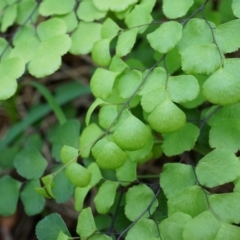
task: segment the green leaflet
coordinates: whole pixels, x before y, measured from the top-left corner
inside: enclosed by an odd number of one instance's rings
[[[164,133],[163,136],[164,140],[163,141],[162,148],[164,153],[168,156],[178,155],[184,152],[185,151],[190,151],[194,146],[200,133],[199,128],[194,125],[190,123],[186,123],[186,125],[178,130],[174,132],[170,133]]]
[[[197,80],[194,76],[190,75],[182,75],[178,76],[172,76],[168,79],[167,88],[168,91],[171,99],[173,101],[179,103],[190,101],[194,99],[198,96],[199,92],[199,85]]]
[[[117,0],[113,1],[103,0],[93,0],[93,2],[97,9],[99,9],[101,11],[106,11],[110,10],[116,12],[121,12],[125,10],[131,5],[138,2],[138,0]]]
[[[105,105],[100,108],[99,115],[99,125],[104,128],[107,129],[111,126],[113,121],[117,118],[120,108],[119,106],[115,105]],[[115,123],[114,126],[111,127],[110,131],[114,131],[116,127]],[[123,115],[121,115],[120,118],[121,119]],[[119,119],[118,121],[120,121]]]
[[[89,127],[84,128],[84,129],[80,137],[80,155],[83,157],[88,157],[90,153],[92,147],[96,140],[97,139],[102,135],[103,131],[94,123],[93,123],[88,126]]]
[[[215,240],[216,235],[220,227],[220,224],[218,220],[214,217],[210,211],[205,211],[189,221],[187,223],[185,226],[183,233],[183,239],[186,240],[193,240],[191,239],[198,240],[206,239],[210,240],[213,239]]]
[[[77,187],[76,186],[74,195],[75,199],[75,207],[76,211],[80,211],[82,210],[85,198],[87,195],[90,189],[98,183],[102,178],[102,176],[99,168],[97,164],[93,162],[93,163],[90,164],[87,169],[91,172],[91,179],[89,185],[85,187]]]
[[[111,39],[101,39],[97,41],[93,44],[92,53],[92,58],[96,64],[97,64],[102,67],[106,67],[110,64],[111,60],[110,49],[110,43]]]
[[[36,50],[39,46],[39,41],[36,36],[27,36],[27,35],[21,40],[19,39],[20,42],[16,44],[16,45],[11,52],[10,55],[11,58],[21,58],[24,62],[26,64],[31,60],[32,60],[35,55],[36,51]],[[26,40],[25,38],[26,36]]]
[[[156,209],[158,205],[158,201],[155,198],[154,192],[148,187],[147,186],[143,184],[139,184],[139,185],[129,188],[126,194],[125,214],[129,220],[134,221],[140,217],[141,215],[141,219],[148,218],[150,214],[153,214]],[[136,199],[141,199],[141,201],[136,201]]]
[[[235,19],[237,20],[230,21],[221,25],[220,25],[215,29],[214,30],[214,35],[216,39],[216,41],[222,53],[229,53],[237,51],[240,46],[240,34],[238,30],[240,27],[240,19]]]
[[[47,216],[39,222],[38,223],[36,227],[36,234],[38,239],[41,240],[47,240],[45,239],[52,240],[56,240],[58,237],[60,232],[62,232],[70,238],[71,238],[71,235],[68,230],[65,223],[59,214],[55,213],[54,213]]]
[[[94,20],[98,20],[104,17],[108,13],[105,11],[101,11],[97,8],[95,6],[93,2],[93,0],[85,0],[80,3],[77,10],[77,15],[79,19],[84,21],[87,22],[93,22]]]
[[[234,14],[237,18],[240,18],[240,4],[239,0],[233,0],[232,3],[232,7],[231,5],[232,9],[232,10]]]
[[[176,240],[176,239],[180,240],[184,240],[182,236],[185,224],[190,220],[191,220],[191,216],[188,215],[180,212],[177,212],[161,222],[159,225],[159,227],[161,235],[162,240]]]
[[[214,72],[219,68],[221,67],[222,61],[221,56],[220,56],[216,45],[212,43],[208,44],[207,44],[189,47],[185,49],[181,52],[182,66],[183,71],[190,74],[192,73],[195,74],[209,74]]]
[[[75,162],[74,162],[67,166],[66,171],[66,175],[72,183],[78,187],[85,187],[90,183],[91,177],[91,172],[87,169],[81,165]]]
[[[186,121],[186,117],[183,111],[179,108],[172,102],[169,100],[165,100],[164,102],[157,107],[150,113],[148,117],[148,121],[151,127],[155,130],[161,133],[168,132],[172,132],[177,130],[184,126]]]
[[[126,186],[137,179],[137,175],[136,171],[137,163],[134,162],[127,159],[124,164],[120,167],[116,169],[116,176],[118,181],[122,186]]]
[[[20,198],[23,203],[25,212],[30,216],[35,215],[41,212],[43,209],[45,205],[45,201],[44,197],[39,194],[35,189],[36,187],[40,187],[40,183],[39,180],[31,180],[33,181],[29,181],[24,187],[20,194]]]
[[[143,96],[141,99],[141,105],[144,111],[148,112],[149,113],[153,111],[155,109],[160,105],[166,101],[168,96],[168,92],[163,88],[161,89],[157,89],[144,95]]]
[[[210,239],[219,240],[230,239],[237,240],[239,236],[240,232],[240,228],[237,226],[231,225],[227,223],[220,222],[210,211],[206,211],[189,221],[186,225],[183,234],[183,239],[186,240],[197,239],[195,240],[207,239],[212,240]]]
[[[60,67],[61,63],[61,56],[65,54],[69,49],[71,44],[71,40],[69,36],[65,34],[66,30],[66,26],[63,20],[57,18],[53,18],[39,24],[37,28],[37,32],[39,39],[40,37],[39,45],[35,51],[34,57],[31,60],[28,66],[28,69],[31,74],[39,78],[53,73]]]
[[[230,150],[232,152],[237,152],[240,147],[240,141],[239,137],[240,133],[240,121],[236,119],[227,118],[225,119],[218,119],[218,122],[217,122],[211,127],[209,135],[209,143],[212,148],[217,148]]]
[[[16,46],[20,44],[21,42],[25,42],[26,41],[31,37],[33,37],[35,35],[35,31],[33,27],[28,25],[25,26],[18,31],[15,35],[13,39],[13,45]]]
[[[137,36],[138,32],[139,31],[135,28],[131,29],[120,33],[120,35],[119,35],[116,47],[116,55],[120,57],[126,56],[126,55],[130,53],[136,41]]]
[[[110,18],[108,18],[103,22],[101,32],[101,37],[104,38],[111,39],[115,37],[115,35],[116,37],[120,29],[120,27]]]
[[[197,79],[199,88],[199,93],[195,99],[182,103],[181,104],[184,108],[191,109],[196,108],[196,107],[201,105],[205,100],[205,98],[202,93],[202,87],[207,78],[207,76],[205,75],[195,75],[193,76]]]
[[[163,0],[163,11],[166,17],[172,19],[178,18],[184,16],[192,5],[193,5],[194,1],[192,0]]]
[[[77,161],[78,153],[78,149],[68,146],[64,145],[62,149],[61,150],[61,154],[60,152],[61,159],[64,164],[66,164],[70,162]]]
[[[109,141],[105,138],[100,140],[93,146],[92,151],[92,153],[96,160],[96,161],[100,168],[107,169],[116,169],[121,166],[123,165],[126,160],[126,153],[113,142],[111,141]]]
[[[115,88],[116,86],[117,91],[122,98],[127,98],[131,97],[141,83],[142,81],[142,75],[140,71],[136,70],[126,70],[117,76],[114,85]]]
[[[86,207],[88,208],[83,209],[79,215],[77,224],[77,228],[76,230],[80,237],[84,239],[92,235],[97,230],[94,219],[92,213],[92,211],[90,207]]]
[[[198,179],[200,183],[201,184],[207,187],[213,187],[234,181],[238,176],[239,178],[239,173],[240,163],[238,159],[230,150],[222,149],[216,149],[204,156],[199,162],[196,168],[196,174]],[[228,169],[228,171],[225,170]]]
[[[177,163],[168,163],[163,166],[163,171],[160,175],[160,183],[167,198],[170,198],[176,194],[196,184],[196,180],[193,167],[192,167],[188,165]]]
[[[130,240],[134,239],[143,240],[150,239],[154,237],[158,236],[158,229],[156,224],[153,220],[149,219],[141,219],[135,223],[130,229],[127,234],[126,239],[126,240]]]
[[[97,98],[106,99],[111,95],[114,82],[118,74],[102,68],[97,68],[93,75],[91,79],[90,85],[93,95]]]
[[[233,104],[239,102],[240,98],[240,83],[238,79],[239,79],[240,75],[238,69],[240,65],[240,59],[228,59],[224,60],[224,67],[218,70],[209,77],[203,85],[203,94],[207,99],[209,101],[216,104],[223,105],[228,105]]]
[[[230,239],[237,240],[239,237],[240,232],[240,228],[238,226],[230,225],[232,224],[222,223],[218,232],[216,236],[215,240],[219,240]]]
[[[1,196],[0,201],[0,214],[3,216],[9,216],[14,214],[16,210],[17,206],[18,199],[19,195],[19,191],[21,184],[19,181],[13,179],[13,178],[9,176],[5,176],[0,178],[0,192]]]
[[[211,126],[215,125],[219,122],[218,121],[226,119],[233,119],[237,120],[239,119],[240,109],[240,103],[236,103],[236,104],[225,106],[220,109],[208,120],[208,124]]]
[[[16,167],[17,171],[21,176],[26,178],[27,179],[35,179],[40,178],[43,174],[47,166],[47,162],[45,158],[40,154],[39,150],[38,150],[33,147],[29,147],[20,151],[15,157],[14,160],[14,166]]]
[[[40,43],[39,47],[36,51],[34,58],[29,62],[28,68],[29,72],[34,76],[39,78],[48,75],[52,74],[54,72],[60,67],[61,63],[61,56],[65,54],[69,49],[71,42],[70,37],[64,34],[65,35],[59,35]],[[47,53],[51,52],[52,54],[50,55]],[[48,58],[46,59],[47,54]]]
[[[191,216],[192,217],[194,217],[208,209],[208,204],[204,190],[200,187],[195,185],[196,186],[191,186],[175,194],[168,199],[168,212],[169,216],[177,212],[182,212]]]
[[[101,39],[101,33],[100,35],[101,29],[101,24],[97,23],[88,23],[81,21],[75,31],[72,33],[71,37],[72,43],[69,52],[76,55],[81,54],[87,54],[91,52],[92,48],[94,43],[100,39]]]
[[[161,89],[165,87],[167,78],[167,74],[165,69],[160,67],[156,67],[149,75],[144,84],[141,88],[139,92],[139,95],[144,95],[151,92],[156,90],[157,89]],[[143,75],[143,79],[146,75],[145,74],[149,74],[147,70]]]
[[[23,0],[25,1],[20,1],[17,6],[18,7],[17,12],[17,16],[16,21],[19,25],[23,25],[24,23],[30,16],[33,12],[35,10],[34,14],[30,18],[32,22],[34,22],[36,21],[38,16],[37,5],[36,1],[32,0]]]
[[[161,53],[166,53],[174,48],[182,36],[182,26],[180,23],[173,21],[169,21],[169,22],[161,24],[162,25],[153,32],[147,35],[147,38],[152,48],[157,51]]]
[[[65,14],[70,12],[74,9],[75,3],[75,1],[73,0],[43,0],[40,5],[39,11],[41,15],[45,16],[49,16],[55,14]]]
[[[0,80],[1,87],[0,90],[0,100],[4,100],[10,98],[16,92],[17,88],[17,83],[16,79],[20,77],[24,72],[24,67],[25,69],[24,62],[19,58],[11,58],[11,59],[3,61],[0,64],[0,75],[2,76]]]
[[[148,141],[150,137],[151,136],[149,127],[142,122],[137,118],[134,116],[130,114],[125,121],[123,121],[121,125],[117,128],[113,135],[113,138],[117,145],[122,149],[132,151],[137,150],[143,147]]]
[[[150,158],[152,154],[152,150],[151,152],[153,145],[153,139],[154,138],[150,137],[147,143],[146,144],[146,145],[139,149],[134,151],[128,151],[126,152],[127,154],[128,159],[134,162],[138,162],[139,163],[143,161],[148,157]]]
[[[235,192],[235,193],[214,194],[212,194],[209,198],[209,202],[211,210],[215,213],[222,222],[227,223],[232,223],[239,224],[240,220],[240,204],[239,206],[240,193]]]
[[[187,23],[183,29],[182,37],[178,43],[177,45],[180,52],[180,53],[187,48],[190,47],[212,43],[213,39],[212,35],[211,30],[205,20],[196,18],[191,18]],[[214,23],[209,22],[209,25],[210,23],[212,27],[215,27]]]
[[[17,4],[13,4],[9,6],[8,6],[5,11],[1,20],[1,32],[5,32],[8,28],[9,27],[13,24],[17,16]]]
[[[151,23],[152,19],[152,17],[148,9],[149,8],[145,8],[144,5],[135,5],[134,9],[126,16],[125,21],[125,22],[128,27],[128,28],[132,28],[137,27],[139,33],[143,33],[147,28],[149,23]]]
[[[94,199],[94,202],[98,213],[102,214],[106,214],[110,209],[114,202],[115,197],[117,188],[118,188],[119,183],[108,180],[106,180],[100,187]]]
[[[115,72],[123,72],[127,67],[128,69],[128,65],[119,57],[115,55],[112,59],[109,67],[109,70]]]
[[[67,29],[66,32],[71,32],[75,30],[78,25],[78,20],[76,16],[75,12],[70,12],[70,13],[62,15],[57,15],[56,17],[64,21],[65,24]]]

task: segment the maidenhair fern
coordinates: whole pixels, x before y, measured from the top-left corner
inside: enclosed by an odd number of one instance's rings
[[[90,79],[91,92],[95,98],[86,115],[86,125],[80,130],[80,123],[76,120],[67,120],[54,98],[44,88],[34,85],[45,97],[56,114],[60,124],[49,131],[47,138],[52,145],[52,155],[58,166],[45,174],[48,161],[41,155],[42,141],[37,138],[25,143],[23,150],[7,153],[12,164],[6,164],[5,155],[8,151],[5,145],[1,145],[0,173],[6,166],[10,169],[15,168],[18,174],[26,180],[24,184],[6,174],[0,178],[0,215],[8,216],[15,213],[19,197],[28,215],[35,215],[43,210],[46,198],[54,198],[57,203],[63,203],[73,196],[75,209],[79,214],[76,230],[81,239],[89,239],[108,240],[112,239],[165,240],[219,240],[223,239],[238,240],[240,235],[240,163],[238,155],[240,148],[240,61],[239,57],[240,39],[240,0],[217,1],[203,0],[81,0],[0,0],[0,29],[2,36],[14,30],[12,37],[0,37],[0,99],[5,100],[15,95],[18,88],[17,81],[27,73],[37,78],[41,78],[52,74],[60,68],[62,61],[62,56],[66,54],[81,55],[89,54],[93,62],[97,67]],[[59,215],[53,213],[40,221],[35,229],[39,240],[65,240],[73,238]],[[157,176],[138,175],[138,167],[152,160],[160,161],[163,153],[166,157],[179,156],[163,165],[163,169],[157,169]],[[87,195],[93,188],[97,189],[93,201],[95,209],[84,204]],[[212,189],[227,183],[232,183],[233,187],[232,191],[219,193]],[[107,226],[101,227],[97,220],[99,216],[113,219]],[[157,178],[157,183],[148,184],[141,178]],[[99,108],[97,120],[92,117]]]

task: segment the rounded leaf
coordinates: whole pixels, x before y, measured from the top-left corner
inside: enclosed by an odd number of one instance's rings
[[[161,53],[166,53],[175,47],[179,40],[181,39],[182,35],[182,26],[180,23],[173,21],[169,21],[169,22],[161,24],[162,25],[153,32],[147,35],[147,38],[152,48],[157,51]]]
[[[94,156],[99,167],[106,169],[116,169],[121,166],[123,165],[126,160],[126,153],[113,142],[108,141],[105,139],[101,139],[93,146],[92,151],[93,156]]]
[[[25,65],[22,59],[18,58],[12,58],[10,59],[0,63],[0,77],[1,75],[0,82],[1,86],[0,91],[0,100],[5,100],[11,97],[16,92],[17,88],[17,83],[16,79],[18,78],[24,73]]]
[[[77,15],[79,19],[84,21],[87,22],[93,22],[94,20],[98,20],[104,17],[108,13],[105,11],[101,11],[97,8],[96,7],[93,3],[93,1],[82,1],[79,5],[77,11]]]
[[[61,159],[64,164],[65,164],[71,161],[76,161],[78,156],[78,149],[65,145],[64,145],[62,149],[61,150]]]
[[[97,98],[105,99],[109,97],[111,95],[112,91],[113,84],[117,75],[117,73],[101,68],[97,68],[93,75],[91,79],[90,85],[93,95]]]
[[[185,125],[186,119],[185,113],[172,102],[168,100],[164,102],[156,108],[150,113],[148,117],[148,121],[151,127],[155,130],[161,133],[167,132],[171,132],[175,131],[179,129]]]
[[[120,57],[125,56],[129,53],[130,53],[136,41],[138,30],[136,28],[132,28],[134,29],[127,30],[119,35],[116,47],[116,55]]]
[[[69,51],[71,51],[69,52],[76,55],[81,54],[87,54],[91,52],[92,48],[94,43],[100,39],[101,39],[101,24],[97,23],[88,23],[81,21],[76,29],[72,34],[71,36],[72,44]]]
[[[118,182],[110,181],[111,180],[106,180],[100,187],[97,194],[94,199],[94,202],[98,213],[103,214],[104,214],[108,213],[110,209],[114,202],[115,197],[117,188],[119,184]]]
[[[21,192],[20,197],[23,203],[25,212],[30,216],[35,215],[41,212],[43,209],[45,205],[45,198],[38,193],[35,189],[36,187],[40,187],[40,183],[39,180],[31,180],[33,181],[29,181],[24,187],[24,188]]]
[[[219,68],[221,67],[222,63],[222,57],[219,52],[216,45],[212,43],[208,44],[207,44],[189,47],[184,50],[181,52],[182,62],[182,68],[186,73],[205,74],[209,74],[214,72]]]
[[[126,240],[131,240],[135,239],[140,240],[147,240],[153,239],[155,240],[154,237],[159,236],[159,231],[156,222],[150,219],[141,219],[135,223],[129,230],[127,233]],[[157,239],[159,239],[158,237]],[[136,199],[135,200],[136,202]]]
[[[109,65],[111,61],[110,48],[110,43],[111,39],[101,39],[99,40],[93,44],[92,53],[92,58],[96,64],[97,64],[100,66],[105,67]]]
[[[207,187],[214,187],[230,182],[234,181],[239,175],[240,164],[239,160],[235,155],[235,154],[228,150],[224,149],[216,149],[204,156],[199,162],[196,168],[196,173],[199,183]]]
[[[132,28],[143,25],[143,26],[138,28],[138,30],[141,34],[142,33],[147,29],[145,28],[149,27],[145,25],[151,23],[152,19],[152,17],[148,8],[147,8],[143,5],[135,5],[134,9],[126,16],[125,21],[125,22],[128,27],[128,28]],[[120,0],[119,0],[117,1],[122,1]]]
[[[14,160],[14,166],[16,167],[17,171],[21,176],[26,178],[27,179],[35,179],[40,178],[43,174],[47,166],[47,162],[45,158],[42,156],[38,150],[32,147],[31,148],[27,148],[22,150],[22,151],[17,154]]]
[[[203,94],[207,99],[209,101],[215,104],[224,105],[228,105],[236,103],[240,101],[240,83],[239,79],[240,75],[237,69],[239,69],[240,65],[240,63],[239,59],[235,60],[236,59],[230,59],[225,61],[224,68],[221,68],[213,74],[207,79],[203,85]]]
[[[43,0],[40,5],[39,11],[41,15],[45,16],[49,16],[55,14],[65,14],[71,12],[74,8],[75,4],[75,0]]]
[[[139,184],[139,185],[129,188],[126,194],[125,214],[129,220],[134,221],[140,217],[141,215],[141,219],[144,218],[148,218],[150,214],[153,214],[156,209],[158,205],[158,201],[155,198],[154,192],[147,186],[143,184]],[[150,206],[150,210],[147,210],[149,207]],[[151,206],[149,205],[153,202]],[[139,201],[135,200],[139,199]],[[145,214],[142,213],[146,212],[145,213]]]
[[[212,43],[213,39],[211,30],[205,19],[193,18],[188,21],[183,30],[183,33],[182,37],[178,43],[178,48],[180,52],[189,47],[207,44]],[[215,26],[213,23],[209,22],[214,29]]]
[[[170,99],[175,102],[180,103],[193,100],[194,99],[198,96],[200,88],[199,87],[198,81],[194,76],[188,75],[181,75],[179,76],[172,76],[168,79],[167,88],[168,91],[170,96]]]
[[[114,86],[117,90],[119,94],[122,98],[129,98],[135,91],[141,82],[142,80],[142,75],[140,71],[134,70],[126,70],[116,77],[116,80]]]
[[[19,196],[19,191],[21,184],[21,183],[17,181],[10,177],[10,176],[7,175],[1,178],[0,179],[0,215],[3,216],[9,216],[14,214],[16,210]]]
[[[141,148],[146,145],[151,135],[150,129],[142,122],[139,119],[132,115],[130,115],[117,129],[114,133],[113,136],[114,141],[115,141],[120,148],[131,151],[140,149]]]
[[[85,187],[90,183],[91,177],[91,172],[87,169],[81,165],[75,162],[73,163],[72,163],[68,166],[67,166],[66,170],[66,174],[69,179],[72,183],[78,187]]]
[[[183,16],[186,15],[186,14],[191,6],[193,5],[194,1],[192,0],[163,0],[163,12],[166,17],[172,19],[178,18]]]
[[[91,124],[85,128],[84,129],[80,137],[80,153],[83,158],[85,158],[89,156],[91,149],[97,138],[101,136],[103,132],[99,126],[94,123]]]
[[[184,152],[185,151],[189,151],[194,147],[195,143],[196,142],[199,135],[199,128],[196,126],[190,123],[186,123],[185,126],[176,131],[169,133],[167,133],[163,134],[163,138],[164,138],[162,146],[163,152],[168,156],[178,155]]]

